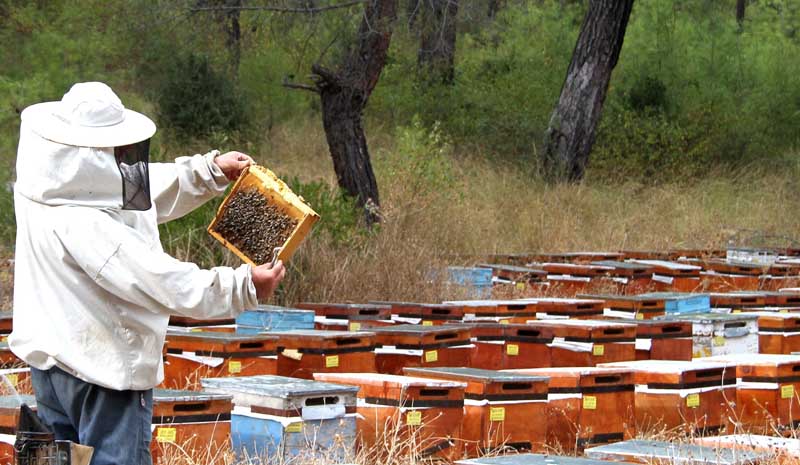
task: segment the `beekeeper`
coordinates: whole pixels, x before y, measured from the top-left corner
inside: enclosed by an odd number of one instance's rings
[[[149,141],[157,129],[148,117],[125,108],[115,93],[102,82],[77,83],[58,101],[35,104],[22,112],[14,192],[17,231],[14,286],[13,332],[8,339],[11,350],[31,366],[31,376],[40,417],[53,431],[57,439],[67,439],[95,448],[92,465],[149,465],[153,388],[163,380],[162,350],[170,314],[203,319],[233,317],[270,296],[285,274],[283,264],[202,269],[194,264],[180,261],[162,251],[157,225],[182,216],[216,196],[252,162],[251,157],[234,151],[221,155],[217,152],[177,158],[174,163],[148,163]]]

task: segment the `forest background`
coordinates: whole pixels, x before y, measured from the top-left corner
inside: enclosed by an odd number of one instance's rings
[[[97,80],[110,84],[128,107],[151,116],[159,125],[150,156],[158,162],[212,149],[244,151],[288,181],[323,217],[294,260],[275,301],[286,305],[302,300],[434,300],[453,296],[432,277],[444,265],[474,264],[491,253],[545,252],[700,247],[798,245],[800,195],[800,3],[793,0],[641,0],[634,3],[618,63],[614,70],[586,173],[579,182],[555,183],[543,181],[538,166],[547,127],[559,96],[588,5],[586,1],[463,0],[457,3],[453,75],[448,79],[433,79],[420,62],[421,30],[429,0],[400,0],[386,63],[364,111],[364,126],[380,197],[380,223],[368,229],[356,201],[339,190],[323,128],[319,96],[299,87],[313,87],[312,65],[340,61],[364,17],[364,3],[311,0],[237,1],[235,31],[229,11],[205,7],[226,2],[130,0],[0,0],[0,216],[1,300],[8,302],[15,234],[12,190],[20,111],[32,103],[60,99],[74,82]],[[239,263],[204,231],[219,205],[219,200],[161,228],[163,246],[174,256],[206,266]]]

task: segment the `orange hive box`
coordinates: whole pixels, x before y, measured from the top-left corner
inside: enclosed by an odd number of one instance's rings
[[[398,325],[391,327],[374,328],[377,342],[380,347],[376,351],[376,368],[379,373],[394,374],[402,374],[403,367],[430,367],[453,366],[468,366],[473,348],[470,338],[470,329],[466,326],[433,326],[411,325]]]
[[[461,438],[461,428],[464,418],[464,401],[466,384],[452,381],[439,381],[423,378],[382,374],[350,373],[314,373],[314,379],[333,383],[358,386],[358,428],[362,445],[369,449],[388,450],[402,444],[410,444],[423,456],[433,456],[449,460],[460,458],[463,453],[463,442]]]
[[[278,357],[278,375],[298,378],[313,379],[313,373],[330,372],[363,372],[370,373],[375,372],[376,366],[375,358],[376,336],[374,332],[352,331],[292,330],[279,332],[268,333],[279,337],[278,344],[282,350]]]
[[[653,279],[656,290],[661,291],[689,292],[693,292],[701,287],[700,276],[701,267],[678,262],[658,260],[634,260],[631,262],[646,265],[653,267]]]
[[[496,369],[549,367],[551,358],[549,345],[554,339],[552,327],[546,326],[539,326],[534,323],[525,325],[517,324],[493,324],[470,324],[470,330],[474,346],[469,367],[473,368]]]
[[[599,252],[587,251],[585,252],[548,253],[531,254],[527,254],[528,262],[544,262],[581,263],[589,263],[594,261],[607,260],[618,260],[623,258],[621,252]]]
[[[800,424],[800,403],[796,397],[800,392],[800,356],[768,354],[731,354],[697,359],[695,360],[727,364],[736,371],[737,382],[736,413],[735,417],[742,425],[746,431],[762,434],[768,434],[775,431],[788,433]]]
[[[534,299],[525,299],[520,301],[529,303],[532,305],[536,318],[543,319],[559,318],[580,319],[592,319],[602,317],[604,310],[604,301],[599,299],[569,298],[536,298]],[[513,322],[526,323],[533,319],[529,318],[516,317]]]
[[[640,320],[649,320],[665,314],[665,299],[660,299],[652,296],[644,295],[602,295],[584,294],[578,296],[579,298],[601,300],[604,302],[603,306],[605,310],[603,314],[610,317],[615,317],[623,319]]]
[[[16,356],[9,348],[8,342],[0,342],[0,368],[16,368],[27,367],[27,364]]]
[[[555,367],[594,366],[600,363],[609,362],[635,360],[636,356],[635,348],[636,332],[636,325],[608,320],[540,320],[535,322],[537,327],[547,327],[552,328],[554,337],[551,347],[551,365]]]
[[[548,382],[549,378],[541,376],[533,376],[516,373],[458,367],[448,368],[404,368],[405,375],[462,382],[467,384],[465,398],[465,416],[462,428],[462,438],[464,439],[468,456],[479,456],[491,451],[503,448],[512,448],[518,450],[544,450],[547,433],[547,422],[530,421],[535,418],[545,418],[547,414]]]
[[[338,331],[345,330],[356,331],[377,326],[384,326],[394,324],[391,320],[391,307],[387,305],[373,304],[331,303],[319,303],[303,302],[295,306],[300,309],[311,310],[315,312],[315,328],[321,330],[329,330]]]
[[[774,313],[758,312],[758,324],[759,352],[766,354],[792,354],[800,351],[800,313]]]
[[[464,313],[463,307],[456,305],[452,305],[428,303],[401,302],[393,301],[389,302],[383,301],[370,303],[389,306],[392,320],[397,323],[416,324],[421,324],[426,326],[441,325],[460,322],[463,317]]]
[[[683,321],[642,320],[633,322],[636,326],[636,360],[676,360],[691,361],[693,354],[693,339],[692,332],[693,326],[691,322]]]
[[[153,393],[153,406],[151,451],[154,465],[161,460],[168,463],[178,458],[184,459],[186,453],[191,456],[192,461],[213,463],[220,460],[230,447],[232,396],[199,392],[155,389]]]
[[[277,337],[266,335],[245,335],[232,333],[214,332],[168,332],[166,339],[166,350],[163,387],[177,389],[198,386],[201,378],[213,377],[242,376],[265,374],[275,374],[277,369]]]
[[[645,360],[641,361],[610,363],[601,366],[633,370],[636,387],[636,431],[658,431],[662,428],[690,434],[716,434],[727,431],[732,425],[727,421],[732,412],[730,404],[736,401],[736,375],[735,370],[728,368],[726,364],[692,361]]]
[[[290,188],[271,171],[265,167],[253,165],[241,174],[220,206],[214,219],[208,227],[208,232],[247,264],[254,265],[259,265],[263,263],[256,263],[235,245],[224,238],[216,229],[230,202],[240,192],[252,189],[258,190],[269,203],[277,208],[285,215],[297,221],[296,225],[283,245],[277,257],[285,263],[292,257],[310,231],[314,223],[319,219],[319,215],[310,208],[303,199],[292,192]]]
[[[767,298],[765,294],[758,292],[712,292],[708,293],[710,300],[710,306],[721,311],[728,310],[732,311],[737,310],[742,310],[755,307],[765,306]]]
[[[787,438],[763,435],[745,434],[734,434],[728,435],[695,438],[694,442],[699,445],[721,449],[735,449],[755,452],[769,455],[775,459],[778,464],[782,465],[797,464],[800,460],[800,439],[794,438]]]
[[[547,444],[553,447],[559,447],[566,452],[580,450],[589,445],[610,443],[635,437],[634,406],[634,389],[633,376],[630,370],[619,368],[579,367],[564,367],[560,368],[523,369],[509,371],[528,375],[549,377],[547,427],[548,431]]]
[[[533,302],[517,300],[465,300],[461,301],[448,301],[443,304],[450,305],[459,306],[463,308],[464,316],[464,321],[468,321],[483,318],[498,318],[510,322],[512,318],[522,318],[529,319],[535,317],[535,312],[533,308]]]
[[[30,407],[35,410],[36,406],[35,398],[31,395],[9,395],[5,396],[0,396],[0,465],[13,465],[16,463],[15,458],[15,453],[13,445],[17,431],[21,404],[26,404]]]
[[[610,277],[616,288],[618,293],[633,294],[650,290],[653,285],[652,280],[653,268],[647,265],[636,263],[620,261],[613,261],[608,260],[604,261],[591,262],[593,265],[606,266],[612,268],[605,274]]]
[[[13,326],[13,314],[11,310],[7,311],[0,311],[0,342],[7,342],[8,335],[12,332]]]

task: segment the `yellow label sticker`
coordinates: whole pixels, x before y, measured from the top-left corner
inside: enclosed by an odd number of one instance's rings
[[[525,282],[517,282],[515,286],[516,286],[516,289],[521,290],[525,290],[526,287]]]
[[[8,374],[4,376],[6,377],[6,378],[13,386],[17,386],[17,385],[19,381],[19,375],[17,374]]]
[[[156,441],[160,443],[173,443],[176,441],[177,429],[172,427],[158,427],[156,431]]]
[[[638,320],[644,320],[644,314],[640,312],[637,312],[635,316],[635,319]]]
[[[203,332],[203,329],[201,328],[192,328],[191,327],[190,332]]]
[[[783,385],[785,386],[781,386],[781,398],[784,399],[793,398],[794,396],[794,385]]]
[[[593,349],[592,349],[594,357],[595,356],[603,356],[604,354],[604,346],[602,345],[593,345]]]
[[[357,322],[350,322],[349,325],[349,330],[352,331],[357,331],[361,330],[361,323]]]
[[[687,407],[692,408],[696,408],[700,406],[700,398],[699,394],[695,393],[687,395],[686,399],[686,403]]]
[[[339,359],[338,355],[334,355],[332,356],[326,356],[325,359],[325,364],[326,368],[332,368],[339,367]]]
[[[229,373],[232,374],[240,373],[242,370],[242,366],[241,361],[229,361],[228,368]]]
[[[427,320],[423,320],[422,322],[422,326],[433,326],[433,321]]]
[[[500,324],[508,324],[510,323],[509,320],[505,319],[499,321]]]
[[[595,410],[597,407],[597,398],[594,396],[583,396],[583,400],[582,404],[584,409],[591,410]]]
[[[508,344],[506,348],[506,353],[509,355],[514,356],[518,356],[519,354],[519,346],[515,344]]]
[[[303,430],[303,423],[301,422],[296,422],[290,424],[286,426],[285,431],[287,433],[301,433]]]
[[[438,361],[438,352],[437,350],[434,350],[430,351],[426,351],[425,354],[425,362],[429,363]]]
[[[717,336],[713,338],[713,345],[716,347],[720,347],[725,346],[726,340],[724,336]]]
[[[490,422],[503,422],[505,419],[505,407],[490,407]]]
[[[422,412],[417,410],[418,411],[409,411],[406,416],[406,424],[409,426],[417,426],[421,425],[422,421]]]
[[[731,313],[736,314],[741,313],[741,310],[739,309],[735,309],[731,311],[733,312]]]
[[[779,313],[789,313],[789,310],[787,309],[783,309],[779,310]]]

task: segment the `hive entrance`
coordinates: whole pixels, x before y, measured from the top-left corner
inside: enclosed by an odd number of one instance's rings
[[[231,196],[223,213],[214,227],[216,232],[246,255],[258,265],[271,262],[274,248],[283,246],[299,222],[288,215],[278,207],[270,203],[266,197],[256,188],[239,190]]]

